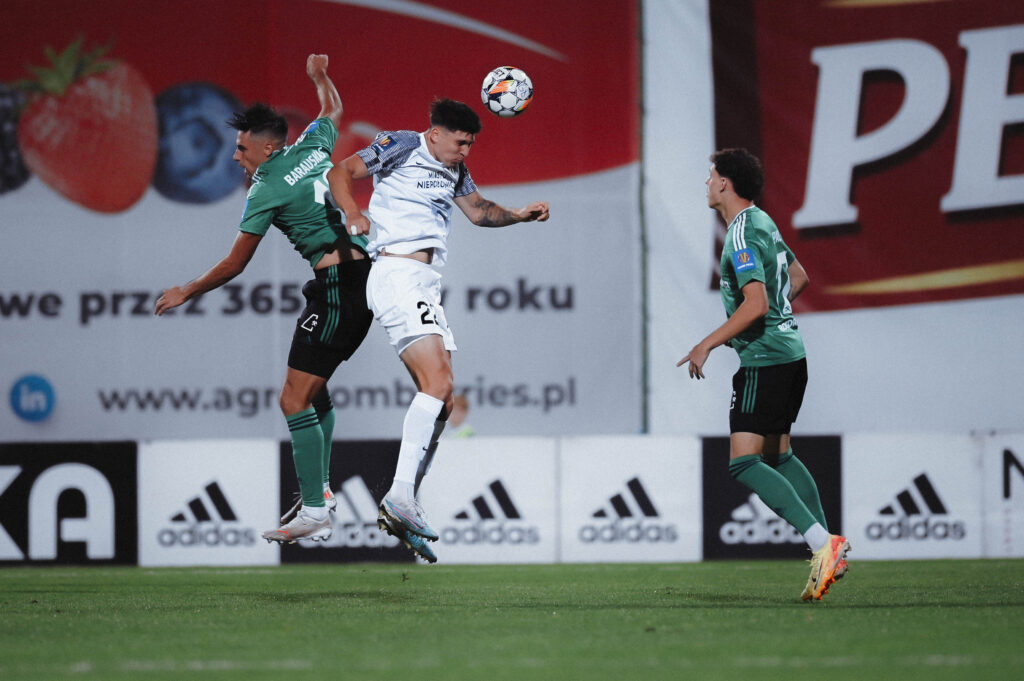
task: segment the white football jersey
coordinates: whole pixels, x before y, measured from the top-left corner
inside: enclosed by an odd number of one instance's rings
[[[373,144],[357,152],[373,177],[374,189],[367,214],[374,228],[367,251],[375,258],[381,249],[398,254],[407,254],[425,248],[434,248],[432,266],[441,267],[446,261],[448,236],[455,197],[469,194],[478,190],[464,164],[449,169],[430,154],[424,134],[411,131],[390,131],[379,133]]]

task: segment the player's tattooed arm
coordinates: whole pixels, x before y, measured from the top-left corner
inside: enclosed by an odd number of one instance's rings
[[[489,227],[501,227],[521,222],[538,221],[548,220],[549,211],[547,202],[536,202],[518,210],[511,210],[485,198],[476,191],[470,194],[454,198],[456,203],[472,223],[478,226]]]
[[[485,227],[495,227],[506,226],[518,222],[513,212],[495,203],[480,196],[479,195],[474,205],[480,216],[474,224]]]

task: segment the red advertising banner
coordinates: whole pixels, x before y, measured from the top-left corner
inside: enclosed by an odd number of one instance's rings
[[[816,283],[798,301],[804,310],[829,310],[960,299],[1024,293],[1024,71],[1024,4],[1002,0],[833,0],[786,2],[710,3],[716,72],[716,146],[746,146],[763,158],[767,180],[763,204]]]
[[[151,183],[168,198],[201,204],[227,194],[242,180],[232,161],[233,131],[224,154],[224,119],[241,104],[260,100],[289,113],[293,139],[319,109],[304,69],[307,54],[326,53],[345,106],[343,130],[333,156],[338,160],[369,143],[378,129],[426,129],[428,103],[437,96],[463,100],[481,113],[484,128],[477,146],[488,150],[469,161],[474,177],[480,185],[510,184],[563,178],[622,166],[638,159],[637,3],[597,1],[581,12],[573,4],[518,0],[374,3],[357,0],[271,0],[206,2],[190,0],[139,5],[121,0],[98,0],[87,5],[65,0],[44,3],[8,0],[1,11],[5,30],[0,49],[0,118],[4,131],[0,196],[7,200],[32,172],[68,199],[100,212],[121,212],[135,203]],[[521,68],[531,77],[536,97],[526,114],[508,120],[487,113],[479,92],[486,74],[502,64]],[[609,25],[626,40],[614,40],[614,49],[595,37],[607,35]],[[16,80],[46,85],[48,92],[13,87]],[[543,18],[520,22],[509,17]]]

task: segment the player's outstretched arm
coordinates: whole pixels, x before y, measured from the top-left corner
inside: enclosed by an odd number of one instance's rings
[[[501,227],[522,222],[545,221],[549,218],[549,204],[543,201],[535,202],[513,211],[483,197],[477,190],[469,194],[454,198],[455,202],[470,221],[477,226],[490,227]]]
[[[262,237],[244,232],[239,232],[228,255],[201,276],[185,285],[172,287],[164,291],[157,301],[154,312],[158,316],[196,296],[214,289],[226,283],[242,272],[252,257]]]
[[[312,54],[307,57],[306,72],[316,87],[321,109],[318,118],[326,117],[331,119],[337,129],[339,128],[343,113],[343,107],[340,95],[327,73],[327,68],[329,60],[327,55],[317,54]]]

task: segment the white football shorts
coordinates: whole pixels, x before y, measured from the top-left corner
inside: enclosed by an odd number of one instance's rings
[[[374,261],[367,283],[367,300],[375,318],[388,334],[389,340],[399,355],[414,342],[428,335],[435,334],[441,336],[446,350],[451,351],[457,350],[452,333],[448,326],[441,303],[441,274],[432,267],[413,259],[381,255]]]

